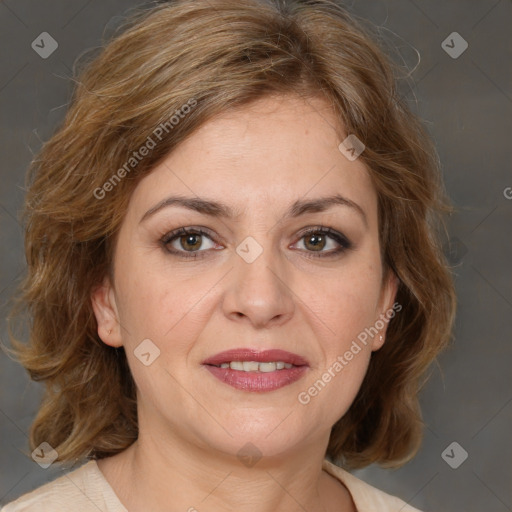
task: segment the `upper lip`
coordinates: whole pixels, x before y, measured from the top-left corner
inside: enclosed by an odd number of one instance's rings
[[[248,348],[238,348],[221,352],[203,361],[202,364],[211,365],[219,365],[225,363],[229,363],[233,361],[277,362],[278,361],[292,364],[296,366],[309,366],[308,362],[302,357],[296,354],[286,351],[278,349],[264,350],[260,350]]]

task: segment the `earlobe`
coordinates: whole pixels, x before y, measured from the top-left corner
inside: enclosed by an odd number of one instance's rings
[[[116,304],[114,291],[109,278],[105,277],[102,284],[95,287],[91,293],[91,301],[98,328],[98,335],[103,342],[109,346],[118,347],[122,346],[121,331]]]
[[[373,342],[372,351],[376,351],[380,349],[383,346],[385,339],[384,335],[380,334],[377,340]]]

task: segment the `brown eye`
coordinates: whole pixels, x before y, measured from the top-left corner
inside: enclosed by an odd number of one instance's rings
[[[324,234],[313,233],[308,235],[304,237],[305,239],[305,246],[309,249],[316,251],[321,251],[326,245],[326,238]]]
[[[309,256],[318,257],[328,257],[338,255],[353,247],[353,244],[342,234],[330,228],[320,226],[315,228],[311,228],[301,234],[301,240],[304,246],[306,253],[318,253],[316,254],[309,254]]]
[[[194,250],[199,249],[202,244],[201,235],[199,234],[189,234],[181,236],[178,240],[182,248],[188,251],[189,250],[193,251]]]
[[[161,243],[167,252],[185,257],[202,257],[207,250],[210,249],[215,248],[215,244],[212,239],[211,235],[201,229],[184,228],[180,228],[165,235],[161,238]],[[209,240],[210,246],[206,245]]]

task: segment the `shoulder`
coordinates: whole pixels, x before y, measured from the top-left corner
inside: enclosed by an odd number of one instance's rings
[[[323,469],[343,483],[352,496],[353,500],[358,512],[421,512],[397,497],[388,494],[372,486],[343,469],[330,462],[326,459],[323,460]]]
[[[24,495],[2,508],[0,512],[67,512],[71,510],[78,510],[85,512],[127,512],[120,504],[112,490],[106,483],[95,461],[91,460],[79,468],[68,473]]]

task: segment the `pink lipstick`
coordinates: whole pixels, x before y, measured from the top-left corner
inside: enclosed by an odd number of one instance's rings
[[[299,380],[306,372],[309,367],[308,362],[301,356],[282,350],[276,349],[260,351],[254,349],[243,348],[225,351],[207,359],[202,363],[212,374],[221,381],[237,389],[255,392],[263,392],[276,390]]]

